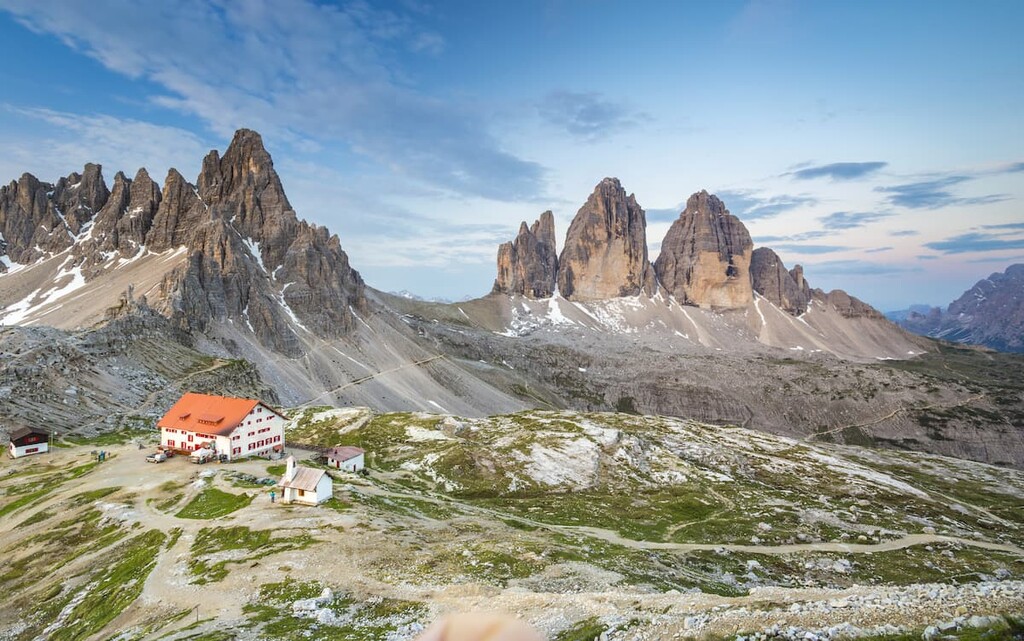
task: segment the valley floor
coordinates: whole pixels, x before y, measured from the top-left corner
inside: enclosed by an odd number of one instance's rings
[[[299,412],[288,437],[313,444],[360,444],[369,451],[369,477],[337,473],[334,500],[317,508],[271,504],[265,479],[279,477],[282,464],[260,460],[197,466],[178,456],[162,464],[147,464],[135,441],[156,444],[151,433],[102,437],[32,459],[0,461],[0,639],[409,639],[446,612],[495,611],[522,617],[554,639],[628,639],[713,638],[766,632],[802,638],[805,631],[828,637],[893,634],[936,626],[932,636],[997,625],[989,616],[1024,614],[1024,473],[938,457],[803,443],[743,430],[715,428],[673,419],[542,411],[482,419],[325,409]],[[104,462],[94,460],[98,449],[109,452]]]

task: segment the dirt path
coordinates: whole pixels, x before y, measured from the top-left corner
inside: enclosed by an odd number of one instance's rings
[[[581,534],[625,547],[644,550],[667,550],[680,552],[726,550],[751,554],[780,555],[807,552],[830,552],[854,554],[892,551],[916,545],[939,543],[952,543],[989,550],[1007,552],[1024,556],[1024,549],[1013,545],[934,534],[910,534],[897,539],[870,544],[827,542],[775,545],[749,545],[726,543],[681,543],[637,540],[621,536],[618,532],[609,529],[586,526],[551,524],[516,515],[462,502],[449,497],[439,497],[432,493],[414,494],[375,485],[371,494],[430,501],[441,505],[454,506],[465,512],[486,515],[496,520],[513,520],[529,526],[555,531]],[[366,487],[356,491],[364,491]]]
[[[406,363],[396,367],[378,372],[352,380],[344,384],[325,391],[309,399],[295,408],[300,409],[314,404],[323,397],[366,382],[381,376],[396,372],[411,367],[417,367],[438,360],[448,358],[444,355],[437,355],[417,361]]]
[[[977,394],[959,402],[945,405],[936,403],[919,407],[904,407],[898,408],[886,415],[874,420],[865,423],[846,425],[819,432],[815,432],[804,437],[803,441],[812,441],[822,436],[834,434],[847,429],[869,427],[891,419],[900,413],[914,411],[921,411],[938,408],[946,410],[961,407],[975,402],[985,397],[985,394]]]

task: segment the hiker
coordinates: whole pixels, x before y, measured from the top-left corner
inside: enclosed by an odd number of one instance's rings
[[[275,501],[276,494],[275,490],[271,490],[270,493],[270,499],[272,504],[276,502]]]

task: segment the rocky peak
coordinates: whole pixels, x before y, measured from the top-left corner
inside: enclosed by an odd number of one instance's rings
[[[365,310],[364,285],[358,273],[351,268],[337,236],[331,236],[325,229],[297,220],[259,134],[239,129],[223,156],[213,150],[206,156],[195,189],[174,170],[169,173],[146,244],[154,251],[185,245],[190,251],[187,264],[165,278],[161,290],[165,311],[189,328],[204,331],[212,320],[238,320],[250,327],[262,343],[284,354],[297,355],[299,351],[294,317],[304,330],[321,337],[337,337],[355,328],[354,310]]]
[[[194,186],[187,182],[183,176],[175,169],[171,167],[165,180],[158,206],[149,232],[146,238],[147,247],[156,252],[185,245],[189,237],[207,216],[205,206],[201,203]]]
[[[780,308],[794,315],[799,315],[806,312],[810,297],[810,291],[803,277],[803,271],[800,265],[795,266],[793,270],[787,271],[780,257],[770,248],[763,247],[753,250],[750,267],[753,290]]]
[[[558,289],[566,298],[580,300],[599,300],[624,296],[634,296],[643,291],[653,293],[656,287],[654,272],[648,259],[645,214],[632,194],[627,196],[618,179],[606,178],[597,185],[585,204],[580,209],[569,227],[564,248],[558,260]]]
[[[749,271],[753,248],[752,240],[744,225],[726,209],[725,205],[717,196],[701,190],[691,196],[679,218],[671,225],[662,243],[660,254],[653,267],[663,287],[681,303],[713,308],[743,308],[752,300],[752,285]]]
[[[252,130],[239,129],[222,157],[215,151],[211,151],[204,160],[202,170],[197,182],[199,196],[210,209],[210,215],[226,220],[243,235],[259,243],[265,265],[274,269],[284,263],[284,254],[298,230],[298,220],[286,196],[270,155],[264,147],[261,136]]]
[[[95,215],[88,238],[87,245],[94,246],[103,252],[115,251],[118,247],[118,223],[128,206],[131,194],[131,180],[126,177],[124,173],[119,171],[114,176],[113,188],[107,201],[103,208]],[[96,254],[90,258],[90,262],[102,262],[102,257]]]
[[[827,305],[832,306],[838,313],[847,318],[861,318],[884,319],[884,315],[870,305],[848,294],[843,290],[833,290],[827,293],[820,289],[813,289],[811,292],[812,298],[820,301]]]
[[[10,260],[19,263],[30,263],[47,254],[62,251],[74,243],[74,234],[48,196],[52,189],[51,184],[40,182],[33,174],[25,173],[18,180],[0,188],[0,234],[4,239],[6,247],[5,251]]]
[[[134,255],[144,243],[159,207],[162,192],[156,182],[151,179],[145,168],[140,168],[131,182],[129,200],[127,207],[118,223],[118,248],[123,255]]]
[[[936,308],[925,318],[907,318],[903,325],[912,331],[954,341],[983,345],[997,350],[1024,353],[1024,264],[1010,265],[1003,273],[997,272],[979,281],[949,305],[945,314]]]
[[[70,230],[76,235],[80,232],[85,223],[92,219],[106,203],[110,194],[102,175],[102,165],[87,163],[84,167],[82,175],[74,172],[58,181],[53,190],[52,199],[55,206],[63,215]]]
[[[532,298],[544,298],[553,295],[556,285],[558,265],[553,215],[552,211],[545,211],[530,228],[525,221],[521,223],[518,234],[514,241],[504,243],[499,247],[497,260],[498,274],[493,291],[498,293],[523,295]]]

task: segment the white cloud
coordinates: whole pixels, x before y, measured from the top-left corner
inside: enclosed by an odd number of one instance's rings
[[[394,170],[399,176],[445,188],[455,193],[507,201],[535,199],[543,190],[544,169],[538,164],[507,153],[488,128],[485,114],[468,105],[431,95],[408,81],[401,61],[405,54],[438,55],[444,48],[443,38],[405,15],[358,2],[337,6],[297,0],[284,4],[267,0],[249,0],[245,2],[186,0],[182,3],[69,2],[58,0],[9,0],[6,7],[31,29],[53,35],[116,72],[155,83],[164,91],[149,98],[155,104],[200,119],[224,139],[240,126],[260,130],[266,137],[308,148],[321,144],[341,144]]]
[[[119,169],[130,176],[141,167],[146,167],[154,179],[160,181],[167,169],[175,167],[188,177],[197,173],[203,156],[210,148],[202,139],[193,133],[179,128],[106,115],[81,115],[40,108],[25,108],[0,105],[0,110],[12,117],[46,125],[47,135],[20,136],[16,134],[8,134],[0,164],[2,179],[11,179],[28,170],[44,181],[52,182],[89,162],[103,164],[108,184]]]

